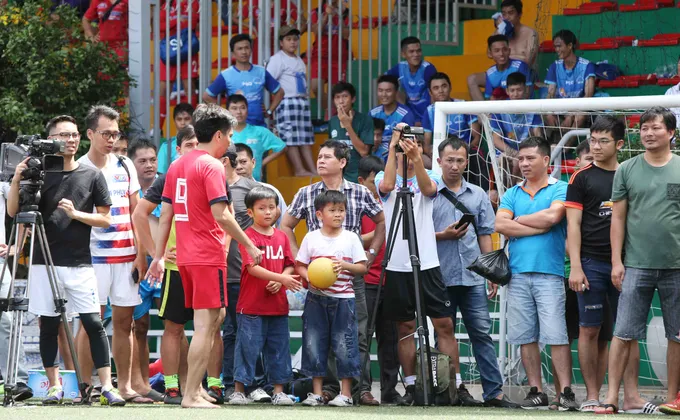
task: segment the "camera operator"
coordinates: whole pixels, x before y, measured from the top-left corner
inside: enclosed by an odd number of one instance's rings
[[[42,215],[49,248],[55,267],[57,284],[69,304],[69,311],[79,314],[81,322],[89,337],[92,356],[102,385],[101,403],[111,405],[125,405],[124,401],[112,385],[108,340],[100,318],[96,279],[91,260],[90,247],[90,227],[109,227],[111,223],[110,211],[111,201],[105,179],[100,171],[79,164],[74,160],[81,139],[74,117],[58,116],[49,121],[46,127],[49,139],[65,141],[62,172],[46,172],[40,189],[41,197],[37,207]],[[35,253],[30,275],[29,311],[40,316],[40,352],[50,387],[44,405],[60,404],[64,396],[55,362],[58,345],[58,332],[61,319],[56,310],[43,255],[39,247],[35,247]],[[7,206],[8,214],[13,217],[20,211],[20,181],[27,166],[28,157],[17,168],[9,192]]]
[[[423,290],[424,300],[421,307],[431,319],[438,337],[439,349],[454,360],[458,359],[457,345],[453,332],[452,309],[440,271],[435,232],[432,220],[434,199],[438,193],[440,178],[434,173],[425,169],[423,161],[423,139],[419,135],[415,138],[403,136],[407,125],[401,122],[394,129],[389,146],[388,156],[385,171],[375,175],[375,182],[384,205],[385,215],[389,230],[397,198],[396,191],[402,186],[404,169],[406,169],[407,185],[413,194],[413,213],[416,238],[409,238],[417,241],[420,260],[420,286]],[[416,310],[415,289],[408,243],[403,237],[401,225],[396,230],[395,241],[386,271],[385,312],[387,318],[397,323],[400,341],[398,347],[399,357],[404,373],[406,387],[405,404],[412,404],[415,392],[416,370],[416,349],[414,340],[406,338],[413,336],[416,329]],[[404,153],[407,157],[407,168],[403,168],[404,162]]]

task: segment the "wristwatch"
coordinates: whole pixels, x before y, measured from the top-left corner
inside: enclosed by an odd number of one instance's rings
[[[269,108],[266,112],[267,115],[271,117],[273,113],[274,112],[270,109]]]
[[[372,255],[372,256],[376,256],[376,252],[374,248],[373,250],[372,248],[368,250],[368,253]]]

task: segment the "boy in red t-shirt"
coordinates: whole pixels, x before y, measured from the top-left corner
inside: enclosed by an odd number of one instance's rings
[[[283,385],[292,379],[292,370],[289,345],[288,304],[285,289],[295,291],[300,290],[302,286],[298,275],[294,275],[294,261],[287,236],[281,231],[271,226],[275,223],[278,206],[278,196],[271,188],[260,186],[252,189],[244,198],[248,214],[255,223],[244,232],[263,253],[261,265],[256,266],[241,245],[240,250],[243,257],[240,292],[236,310],[239,326],[236,338],[234,371],[235,391],[229,398],[229,405],[244,405],[250,403],[245,394],[245,387],[252,384],[255,374],[255,366],[260,353],[263,353],[264,366],[269,380],[274,386],[273,405],[293,405],[294,401],[283,392]]]
[[[147,276],[152,284],[163,279],[164,269],[164,257],[172,221],[174,215],[177,241],[176,260],[184,290],[185,306],[194,310],[194,334],[187,357],[188,363],[187,386],[183,393],[182,407],[218,408],[203,398],[201,382],[205,373],[215,339],[220,340],[220,328],[227,304],[226,231],[233,239],[242,244],[255,265],[260,263],[262,253],[243,232],[229,210],[227,202],[226,180],[224,167],[218,159],[224,155],[231,143],[232,128],[237,122],[225,109],[213,104],[201,104],[193,114],[195,134],[199,143],[196,149],[187,154],[171,165],[167,174],[162,196],[163,203],[159,223],[155,257],[149,268]]]

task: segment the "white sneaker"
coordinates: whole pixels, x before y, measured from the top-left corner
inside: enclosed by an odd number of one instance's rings
[[[338,394],[333,400],[329,401],[328,405],[330,406],[339,407],[348,407],[353,406],[353,402],[352,398],[347,397],[341,394]]]
[[[253,402],[260,403],[271,402],[272,400],[270,396],[261,388],[257,388],[256,390],[252,391],[249,395],[250,400],[255,401]]]
[[[238,392],[234,392],[228,399],[228,404],[233,405],[246,405],[250,403],[251,401],[246,397],[244,393]]]
[[[288,395],[282,392],[281,393],[275,394],[272,399],[272,404],[274,405],[287,406],[293,406],[295,403]]]
[[[306,399],[302,402],[302,405],[309,406],[322,406],[324,405],[324,401],[322,396],[313,394],[314,393],[308,393],[308,395]]]

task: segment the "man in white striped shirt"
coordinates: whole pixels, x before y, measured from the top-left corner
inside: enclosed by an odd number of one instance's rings
[[[119,114],[111,108],[99,105],[91,108],[86,118],[87,135],[91,142],[89,151],[77,161],[81,164],[99,169],[105,176],[112,202],[111,212],[112,222],[110,228],[92,228],[90,245],[93,266],[97,277],[100,306],[106,306],[107,300],[111,303],[113,327],[112,350],[118,376],[118,388],[122,397],[128,402],[147,403],[153,402],[133,389],[131,383],[133,310],[141,301],[138,293],[139,279],[144,277],[146,268],[145,253],[137,250],[131,220],[131,215],[139,199],[140,186],[134,164],[126,157],[119,157],[112,153],[114,143],[121,135],[118,124]],[[83,371],[88,372],[89,360],[81,360]],[[80,358],[89,353],[79,349]]]

